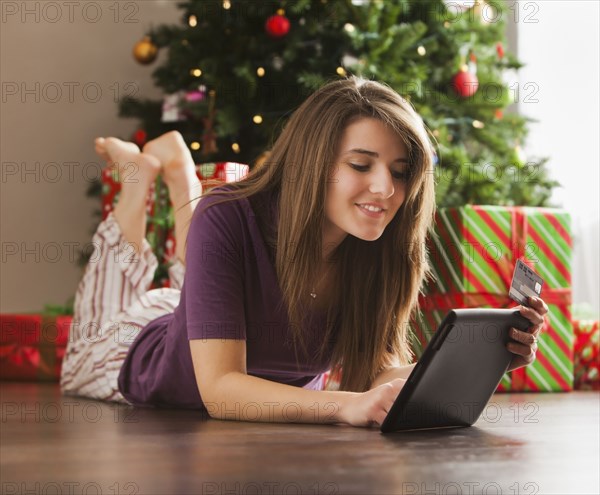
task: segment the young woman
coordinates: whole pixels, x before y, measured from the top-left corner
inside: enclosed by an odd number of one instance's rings
[[[271,150],[269,161],[238,183],[217,188],[202,196],[191,157],[180,135],[172,132],[146,144],[142,154],[135,145],[110,138],[96,140],[96,150],[122,172],[122,193],[113,213],[100,225],[93,239],[98,250],[78,289],[71,338],[63,366],[61,383],[64,393],[139,405],[203,408],[214,418],[258,421],[343,423],[357,426],[380,425],[412,369],[407,327],[428,267],[424,245],[434,214],[433,151],[423,123],[410,104],[385,85],[355,77],[330,83],[314,93],[295,112]],[[145,238],[145,205],[148,189],[159,172],[164,177],[175,212],[176,261],[170,268],[170,288],[148,290],[157,263]],[[533,323],[529,333],[515,330],[508,348],[515,354],[511,369],[532,363],[547,307],[540,299],[520,312]],[[329,369],[342,369],[340,391],[322,390],[322,374]],[[135,174],[125,175],[135,162]]]

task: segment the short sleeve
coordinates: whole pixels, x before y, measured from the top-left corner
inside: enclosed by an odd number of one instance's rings
[[[246,226],[239,200],[229,201],[206,208],[209,204],[223,200],[221,196],[209,196],[200,200],[194,213],[188,234],[186,253],[186,271],[183,296],[185,300],[188,339],[227,339],[246,340],[244,292],[244,230]]]

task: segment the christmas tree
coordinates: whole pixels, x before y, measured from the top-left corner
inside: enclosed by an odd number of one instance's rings
[[[149,30],[134,47],[134,56],[141,64],[152,64],[161,50],[166,52],[163,63],[152,71],[156,85],[165,92],[161,101],[127,97],[120,102],[120,116],[139,119],[139,127],[131,138],[139,145],[172,129],[182,133],[200,170],[210,170],[210,162],[239,162],[255,166],[266,159],[271,144],[295,108],[318,87],[335,78],[356,75],[386,83],[411,102],[431,132],[436,154],[436,193],[438,207],[471,204],[546,206],[556,183],[549,178],[544,159],[527,159],[521,150],[527,134],[527,119],[506,111],[515,90],[502,81],[505,73],[522,67],[518,60],[504,49],[509,11],[503,2],[475,0],[466,8],[467,1],[417,0],[195,0],[178,3],[183,15],[181,25],[162,25]],[[166,285],[169,254],[164,251],[174,251],[173,218],[166,189],[159,178],[154,189],[154,206],[148,220],[147,238],[160,263],[153,283],[158,286]],[[93,184],[87,194],[99,196],[103,185]],[[104,199],[112,195],[104,184]],[[82,254],[79,264],[84,265],[88,258]]]
[[[135,56],[142,63],[152,63],[158,50],[167,50],[166,61],[152,73],[156,84],[165,91],[163,101],[125,98],[121,103],[120,116],[139,118],[140,126],[135,139],[140,143],[173,129],[181,131],[197,162],[235,161],[253,165],[263,157],[289,115],[315,89],[331,79],[352,74],[385,82],[411,102],[432,132],[437,148],[437,206],[457,206],[465,204],[546,205],[556,183],[549,179],[543,159],[526,159],[521,150],[527,134],[527,119],[504,111],[511,102],[511,91],[502,80],[505,71],[518,69],[521,65],[512,54],[505,53],[505,29],[509,12],[502,1],[475,1],[471,8],[460,8],[461,2],[404,0],[298,0],[291,1],[195,0],[180,3],[183,25],[154,27],[135,47]]]

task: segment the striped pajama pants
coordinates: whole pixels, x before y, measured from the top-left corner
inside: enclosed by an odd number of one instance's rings
[[[132,245],[125,240],[112,213],[99,226],[93,237],[94,252],[86,268],[75,297],[73,322],[71,326],[68,344],[62,366],[60,385],[64,394],[118,402],[127,403],[118,389],[118,375],[130,346],[143,327],[152,320],[172,312],[179,304],[185,269],[183,264],[177,259],[169,268],[170,288],[149,290],[158,262],[145,238],[140,253],[135,253]]]

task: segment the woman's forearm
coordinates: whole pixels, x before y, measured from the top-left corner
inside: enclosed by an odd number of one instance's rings
[[[211,417],[219,419],[265,422],[337,423],[345,422],[343,413],[347,400],[357,394],[352,392],[324,391],[310,390],[278,383],[237,372],[231,372],[222,376],[212,388],[214,397],[209,397],[204,403]]]
[[[391,381],[398,378],[407,379],[414,367],[416,363],[405,366],[393,367],[385,370],[380,373],[375,379],[372,383],[370,388],[372,389],[378,386]]]

